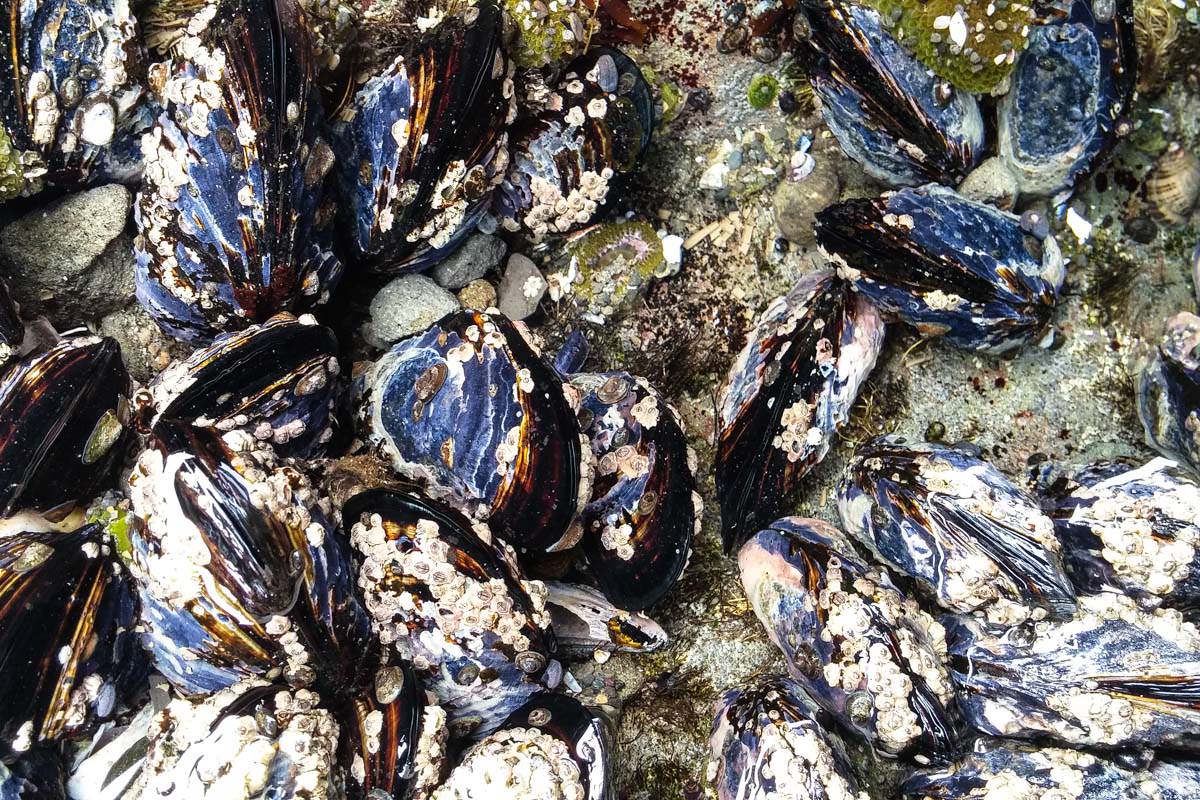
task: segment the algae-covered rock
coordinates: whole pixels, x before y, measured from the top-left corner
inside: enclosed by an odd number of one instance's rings
[[[662,243],[653,227],[646,222],[635,221],[599,225],[582,232],[569,245],[570,260],[565,269],[549,276],[550,296],[553,301],[573,301],[585,318],[599,322],[624,313],[654,277],[664,275],[667,268]]]

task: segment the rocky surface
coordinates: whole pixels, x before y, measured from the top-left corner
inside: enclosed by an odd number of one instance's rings
[[[371,345],[380,349],[386,349],[395,342],[424,330],[437,320],[460,307],[455,296],[424,275],[403,275],[390,282],[376,294],[370,305],[370,320],[363,328],[363,336]]]
[[[508,247],[500,237],[480,233],[469,238],[463,246],[448,258],[434,266],[428,274],[442,287],[453,290],[460,290],[473,281],[481,278],[500,262]]]
[[[508,258],[503,276],[497,289],[497,306],[502,313],[514,320],[524,320],[535,312],[548,286],[546,279],[533,261],[521,254],[515,253]]]

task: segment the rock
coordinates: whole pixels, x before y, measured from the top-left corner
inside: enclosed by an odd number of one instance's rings
[[[62,329],[118,311],[127,305],[134,292],[134,264],[131,235],[126,231],[132,197],[128,189],[117,183],[72,194],[43,208],[30,212],[6,225],[0,232],[0,266],[7,275],[14,298],[20,305],[25,318],[43,313]]]
[[[1018,177],[1001,157],[991,157],[980,163],[962,182],[958,188],[959,194],[968,199],[993,205],[998,208],[1008,211],[1015,205],[1019,192]]]
[[[190,353],[189,349],[164,333],[139,304],[131,303],[126,307],[102,318],[98,326],[100,334],[114,338],[120,347],[124,362],[131,376],[140,383],[147,384],[151,378],[167,366],[171,360],[185,357]]]
[[[514,320],[522,320],[534,313],[547,288],[547,281],[532,260],[523,255],[515,253],[509,256],[504,274],[497,292],[498,297],[497,306],[502,313]]]
[[[383,287],[376,295],[370,305],[370,320],[363,328],[363,334],[368,343],[380,349],[386,349],[399,340],[425,330],[442,317],[458,309],[459,304],[455,296],[424,275],[411,274],[398,277]]]
[[[481,310],[496,306],[497,296],[495,288],[487,280],[479,279],[468,283],[458,294],[458,299],[464,308]]]
[[[811,172],[798,180],[784,179],[776,187],[773,202],[774,219],[782,235],[791,242],[801,245],[810,245],[814,243],[813,223],[816,213],[838,200],[841,186],[836,168],[831,158],[818,157]]]
[[[468,239],[465,244],[448,257],[433,267],[429,274],[442,287],[454,290],[461,289],[471,282],[482,277],[500,262],[507,248],[503,240],[498,237],[482,234],[476,234]]]

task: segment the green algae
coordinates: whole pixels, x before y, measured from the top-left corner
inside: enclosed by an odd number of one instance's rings
[[[517,42],[512,54],[519,67],[536,68],[569,59],[583,52],[599,26],[595,10],[584,0],[559,0],[551,5],[531,0],[506,0],[505,7],[517,33]]]
[[[13,144],[6,130],[0,125],[0,202],[19,196],[25,191],[26,187],[25,173],[22,162],[21,153]]]
[[[779,81],[773,76],[765,73],[757,75],[751,80],[747,92],[747,98],[751,106],[757,109],[764,109],[770,106],[778,96],[779,90]]]

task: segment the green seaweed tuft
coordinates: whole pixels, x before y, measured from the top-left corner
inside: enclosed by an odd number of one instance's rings
[[[779,88],[779,82],[773,75],[763,73],[755,76],[751,81],[747,91],[747,97],[751,106],[757,109],[764,109],[770,106],[778,96]]]

